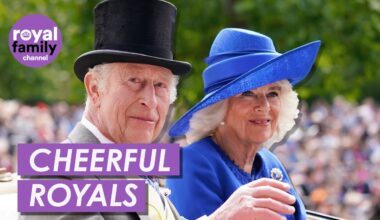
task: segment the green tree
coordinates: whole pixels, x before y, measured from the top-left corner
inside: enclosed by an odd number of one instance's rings
[[[83,102],[84,92],[83,86],[75,77],[73,70],[73,64],[77,56],[91,48],[93,39],[92,11],[95,1],[41,1],[37,0],[13,1],[0,1],[0,39],[4,42],[8,42],[8,34],[14,23],[25,15],[34,14],[42,14],[48,16],[56,22],[62,33],[63,42],[61,51],[55,60],[50,64],[41,68],[28,68],[18,63],[12,56],[9,50],[7,43],[0,44],[1,57],[0,60],[0,97],[6,99],[16,99],[27,102],[32,103],[39,101],[52,102],[60,100],[64,100],[73,103]]]
[[[179,10],[179,18],[177,41],[177,57],[190,61],[194,67],[193,74],[182,80],[177,115],[181,115],[192,104],[203,97],[201,78],[201,73],[205,66],[201,59],[206,57],[213,39],[221,28],[228,27],[239,27],[254,30],[270,36],[273,40],[278,51],[284,52],[311,41],[316,40],[322,40],[322,48],[312,74],[301,85],[296,88],[302,99],[311,100],[322,98],[329,101],[337,95],[342,95],[352,101],[359,101],[366,97],[371,96],[380,102],[380,93],[377,89],[380,85],[380,73],[377,60],[380,54],[380,21],[380,2],[375,0],[326,1],[322,0],[286,0],[282,1],[268,0],[214,0],[210,1],[194,0],[190,1],[172,0]]]
[[[175,54],[177,59],[192,62],[193,72],[180,81],[179,98],[177,104],[177,117],[203,97],[203,83],[201,79],[202,71],[206,66],[203,60],[207,55],[215,35],[224,27],[239,27],[254,30],[271,36],[278,51],[284,52],[308,42],[318,39],[322,40],[322,48],[313,73],[309,78],[296,88],[302,99],[311,100],[319,98],[330,100],[337,95],[342,95],[352,101],[358,101],[371,95],[379,102],[380,94],[377,89],[380,85],[380,74],[377,62],[380,52],[380,3],[376,0],[338,0],[334,1],[320,0],[206,0],[168,0],[178,7],[178,16]],[[49,16],[57,23],[63,34],[63,47],[57,59],[46,67],[35,69],[25,67],[15,61],[9,51],[7,44],[0,44],[0,97],[8,99],[13,98],[28,102],[65,100],[71,103],[79,103],[83,101],[84,91],[82,84],[76,79],[72,68],[76,57],[92,48],[94,31],[93,32],[92,9],[98,1],[72,0],[40,0],[10,1],[3,0],[0,4],[0,39],[6,43],[9,30],[16,21],[27,14],[39,13]]]

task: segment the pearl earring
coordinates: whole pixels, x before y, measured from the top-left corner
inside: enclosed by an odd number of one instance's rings
[[[225,124],[225,122],[223,121],[219,123],[221,124],[219,125],[224,126]]]

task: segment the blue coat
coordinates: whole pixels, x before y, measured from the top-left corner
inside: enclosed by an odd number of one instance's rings
[[[189,219],[195,219],[203,215],[209,215],[222,205],[237,188],[247,183],[257,179],[266,177],[271,178],[271,169],[276,168],[281,170],[283,174],[283,182],[291,183],[285,169],[275,155],[266,149],[261,149],[255,156],[252,175],[248,174],[235,165],[213,140],[209,137],[207,137],[182,149],[182,174],[180,178],[167,178],[167,185],[171,192],[170,198],[178,210],[181,215]],[[297,213],[287,216],[287,220],[299,220],[306,219],[306,213],[305,208],[300,198],[292,187],[289,192],[296,197],[297,201],[294,205]]]

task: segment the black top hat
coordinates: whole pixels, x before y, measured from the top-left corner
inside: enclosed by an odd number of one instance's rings
[[[176,7],[170,3],[160,0],[106,0],[98,4],[95,8],[95,50],[90,51],[79,56],[75,62],[74,66],[74,70],[78,78],[83,81],[85,75],[89,68],[101,63],[124,62],[128,62],[149,64],[161,66],[170,69],[175,75],[185,74],[191,70],[191,65],[186,62],[173,60],[172,47],[176,17]]]

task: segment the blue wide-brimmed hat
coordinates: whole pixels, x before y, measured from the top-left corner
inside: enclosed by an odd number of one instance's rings
[[[203,73],[204,89],[205,95],[203,99],[189,110],[178,120],[173,124],[169,131],[170,137],[177,137],[185,134],[189,129],[189,123],[194,113],[220,101],[243,92],[264,86],[278,81],[287,79],[293,85],[304,79],[311,69],[316,58],[320,45],[320,41],[315,41],[299,47],[282,54],[276,51],[272,40],[268,37],[262,34],[252,31],[235,28],[227,28],[220,31],[212,44],[209,56],[206,60],[208,66]]]

